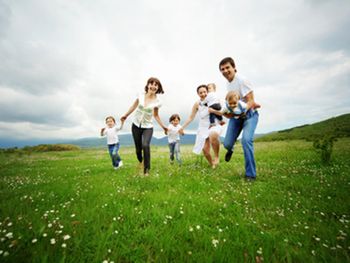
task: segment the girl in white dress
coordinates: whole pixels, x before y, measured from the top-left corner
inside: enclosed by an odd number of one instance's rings
[[[200,154],[202,151],[209,164],[214,168],[218,165],[219,161],[219,156],[220,142],[219,138],[222,131],[222,125],[217,125],[210,127],[209,114],[208,107],[203,105],[202,106],[200,102],[205,100],[208,93],[208,87],[205,85],[200,85],[197,89],[197,93],[200,98],[200,101],[198,101],[193,105],[191,114],[187,121],[184,123],[183,128],[184,129],[192,122],[198,112],[200,117],[199,122],[199,126],[197,131],[196,140],[193,150],[194,154]],[[214,153],[214,157],[211,156],[210,151],[210,145],[212,148]]]

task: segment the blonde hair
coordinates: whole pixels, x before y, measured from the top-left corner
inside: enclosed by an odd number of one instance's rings
[[[216,87],[215,83],[211,83],[207,84],[208,88],[210,87],[208,86],[212,86],[214,90],[215,91],[216,91]]]
[[[240,96],[238,92],[236,91],[229,91],[227,94],[225,100],[226,98],[226,101],[234,99],[238,101],[240,98]]]

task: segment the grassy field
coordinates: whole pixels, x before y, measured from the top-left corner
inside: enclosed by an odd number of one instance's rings
[[[94,149],[65,152],[0,154],[0,262],[308,262],[350,262],[349,222],[350,218],[350,139],[341,139],[335,143],[333,158],[330,166],[321,165],[319,157],[312,147],[312,143],[303,141],[265,142],[255,143],[258,177],[256,182],[246,182],[243,178],[243,155],[241,145],[237,147],[230,163],[222,161],[218,169],[212,170],[203,159],[192,154],[190,146],[182,147],[184,166],[170,165],[168,159],[168,149],[164,147],[153,147],[151,177],[141,177],[133,148],[121,148],[120,152],[125,166],[116,171],[112,169],[106,149]]]

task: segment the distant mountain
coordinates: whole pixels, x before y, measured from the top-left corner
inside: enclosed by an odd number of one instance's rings
[[[270,133],[259,137],[255,141],[265,141],[286,140],[301,139],[310,140],[320,137],[324,135],[332,135],[336,137],[350,137],[350,114],[345,114],[340,116],[335,117],[319,122],[312,124],[308,124],[292,128]]]

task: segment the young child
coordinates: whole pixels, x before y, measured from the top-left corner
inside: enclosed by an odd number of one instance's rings
[[[216,85],[213,83],[211,83],[207,85],[208,89],[208,93],[207,96],[203,102],[202,103],[201,101],[202,105],[208,106],[208,107],[218,111],[221,110],[221,106],[220,101],[217,95],[216,89]],[[209,116],[210,123],[210,127],[215,126],[215,119],[218,119],[221,126],[222,125],[226,123],[223,120],[222,116],[214,113],[210,113]]]
[[[236,91],[229,91],[226,96],[226,102],[224,106],[220,111],[212,109],[209,109],[209,112],[219,115],[229,114],[232,113],[236,119],[240,118],[244,118],[246,117],[247,109],[247,104],[242,100],[241,99],[238,92]],[[260,108],[261,107],[258,103],[254,103],[252,107],[252,109]]]
[[[169,124],[167,132],[170,154],[170,161],[172,165],[174,160],[174,154],[176,157],[176,159],[179,165],[183,164],[181,159],[180,152],[180,138],[179,134],[184,135],[184,133],[180,124],[180,116],[177,114],[173,114],[169,119],[170,124]]]
[[[107,138],[107,143],[109,152],[112,162],[114,169],[116,169],[120,168],[123,164],[118,152],[120,147],[118,135],[118,131],[122,129],[124,122],[122,122],[120,127],[118,128],[115,121],[114,117],[110,116],[107,116],[105,120],[107,127],[101,129],[100,134],[102,136],[106,136]]]

